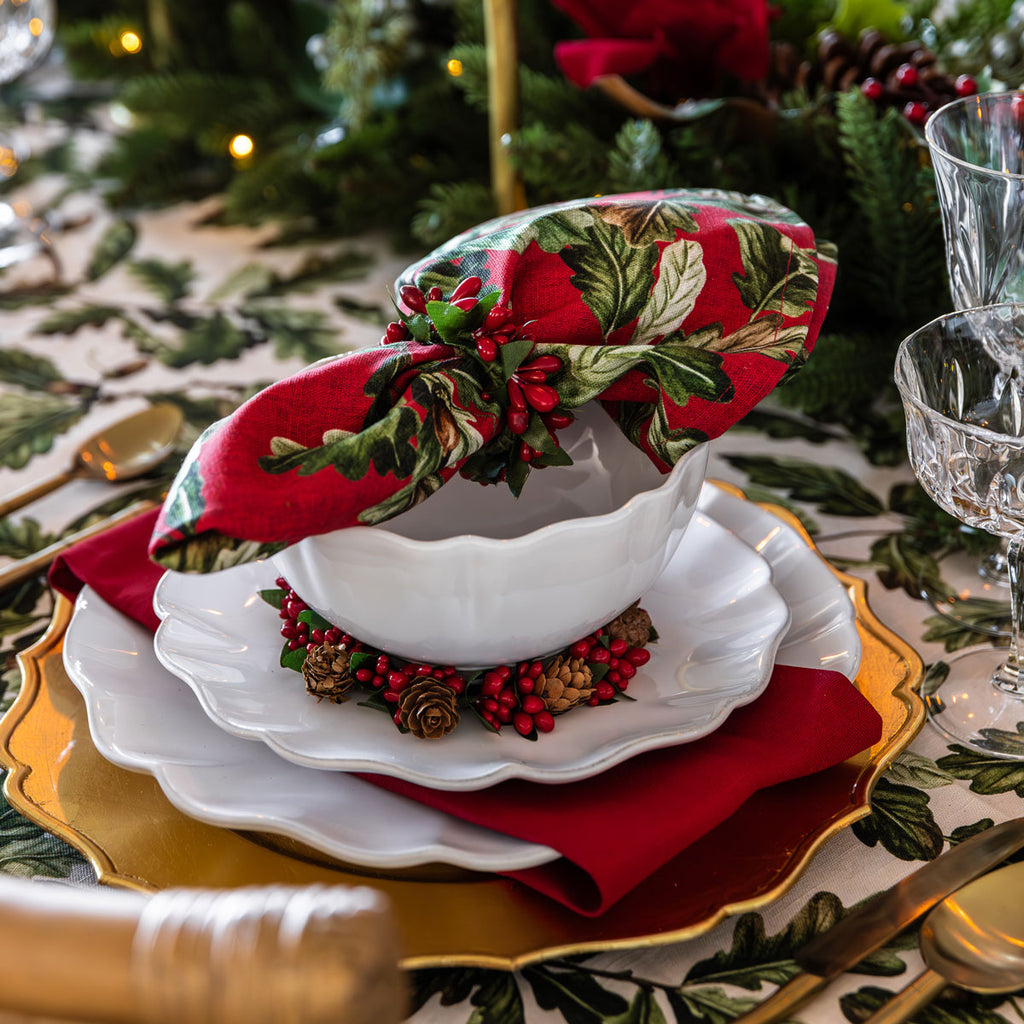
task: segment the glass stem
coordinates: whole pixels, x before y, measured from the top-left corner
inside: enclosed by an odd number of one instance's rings
[[[1024,648],[1024,550],[1022,546],[1023,534],[1017,534],[1010,541],[1007,551],[1007,565],[1011,605],[1012,633],[1007,659],[993,677],[993,684],[1004,693],[1024,700],[1024,674],[1022,676],[1020,655]]]

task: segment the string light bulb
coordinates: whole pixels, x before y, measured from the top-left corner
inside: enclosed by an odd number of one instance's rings
[[[142,48],[142,40],[137,32],[130,30],[124,30],[119,37],[119,42],[122,49],[125,53],[132,54],[138,53]]]
[[[40,37],[44,29],[44,23],[42,19],[38,17],[34,17],[30,19],[28,26],[29,31],[33,37]]]
[[[462,75],[463,71],[463,65],[460,60],[453,58],[448,60],[446,65],[448,73],[453,77],[458,77]]]
[[[254,151],[255,147],[254,143],[251,137],[243,133],[239,133],[232,137],[228,146],[229,153],[237,160],[242,160],[252,155]]]

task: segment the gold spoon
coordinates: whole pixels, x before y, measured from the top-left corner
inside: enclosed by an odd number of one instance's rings
[[[76,478],[91,478],[119,482],[134,478],[155,467],[170,453],[181,430],[183,415],[178,406],[168,403],[158,403],[108,426],[82,443],[71,466],[66,470],[20,491],[0,503],[0,518],[19,508],[36,500]]]
[[[1024,987],[1024,866],[1023,862],[1008,866],[977,879],[948,897],[932,910],[921,927],[920,948],[928,969],[896,995],[868,1020],[867,1024],[900,1024],[934,999],[947,984],[979,993],[1006,993]]]

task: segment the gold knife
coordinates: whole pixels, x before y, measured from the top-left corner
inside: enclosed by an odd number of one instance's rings
[[[767,1024],[784,1019],[840,974],[848,971],[867,955],[879,948],[948,895],[997,865],[1024,845],[1024,818],[1018,818],[994,826],[970,838],[922,867],[888,890],[879,894],[848,914],[832,928],[811,940],[796,953],[795,960],[802,971],[763,1003],[737,1020],[734,1024]]]

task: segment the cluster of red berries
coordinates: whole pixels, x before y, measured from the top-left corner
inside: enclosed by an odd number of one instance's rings
[[[860,85],[861,92],[870,100],[876,103],[891,99],[890,93],[895,90],[902,94],[913,92],[919,93],[918,98],[909,99],[902,105],[902,113],[912,124],[923,125],[934,110],[948,101],[949,97],[929,88],[928,83],[923,80],[919,69],[914,63],[906,62],[898,67],[892,75],[893,85],[891,90],[881,79],[872,76],[864,79]],[[953,87],[956,97],[960,98],[976,94],[978,90],[977,82],[972,76],[964,74],[956,79]]]
[[[361,649],[360,644],[335,626],[325,630],[311,627],[309,623],[299,620],[299,616],[310,608],[288,584],[284,577],[278,577],[275,581],[276,586],[284,592],[281,602],[279,616],[283,620],[280,631],[288,649],[293,651],[304,647],[308,652],[325,641],[333,646],[344,645],[348,650]]]
[[[360,656],[352,676],[367,691],[377,691],[387,704],[398,705],[403,691],[418,680],[429,678],[448,686],[459,699],[468,693],[481,720],[496,733],[509,724],[525,738],[552,731],[556,721],[543,697],[534,692],[545,668],[541,660],[499,665],[468,679],[454,667],[408,662],[370,648],[337,627],[315,628],[298,618],[310,608],[281,576],[274,581],[280,592],[280,631],[289,652],[303,648],[308,652],[326,642]],[[602,674],[585,704],[596,706],[610,703],[627,688],[638,668],[648,662],[651,654],[643,647],[632,647],[623,639],[606,639],[602,628],[572,644],[564,654],[587,663],[595,675]],[[400,725],[400,713],[396,708],[392,719]]]
[[[564,362],[557,356],[548,354],[536,356],[521,363],[506,381],[508,410],[507,421],[510,432],[517,436],[524,434],[529,426],[531,411],[538,414],[556,445],[555,432],[573,422],[572,414],[557,409],[560,399],[558,391],[548,383],[548,378],[562,369]],[[518,337],[518,328],[508,307],[495,305],[487,312],[481,325],[471,333],[477,355],[485,363],[496,362],[503,345]],[[398,294],[402,303],[415,314],[428,315],[428,302],[445,300],[440,287],[432,287],[425,293],[415,285],[404,285]],[[448,299],[448,304],[467,312],[476,306],[482,281],[478,276],[463,279]],[[396,320],[388,324],[381,344],[394,343],[409,339],[412,335],[406,323]],[[543,453],[522,441],[518,452],[524,462],[533,462]]]
[[[543,661],[521,661],[517,666],[501,665],[483,673],[476,709],[486,724],[496,731],[509,724],[525,738],[552,731],[556,722],[543,698],[534,692],[544,671]],[[650,660],[650,653],[644,647],[630,647],[624,639],[612,639],[607,646],[602,642],[603,630],[597,631],[569,646],[567,653],[570,658],[582,660],[594,670],[604,672],[586,703],[589,707],[611,703],[618,694],[625,691],[638,668]]]

